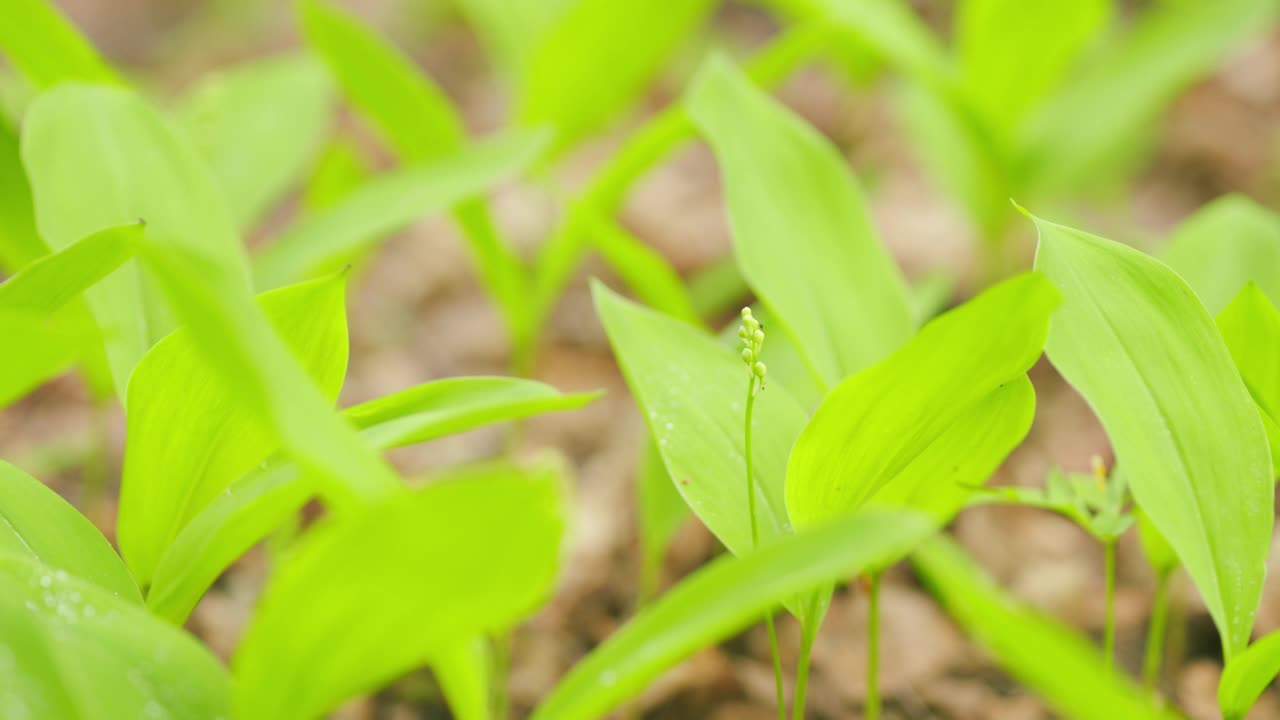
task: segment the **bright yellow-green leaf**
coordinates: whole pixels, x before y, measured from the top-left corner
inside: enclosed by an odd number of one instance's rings
[[[1280,312],[1257,285],[1250,281],[1218,316],[1216,322],[1219,330],[1246,387],[1260,411],[1271,449],[1273,474],[1280,478]]]
[[[50,0],[6,0],[4,11],[4,22],[0,24],[0,50],[36,88],[46,89],[63,82],[113,83],[117,81],[114,73],[72,24],[67,20]]]
[[[146,600],[152,612],[175,623],[183,623],[194,606],[222,572],[247,551],[285,521],[316,493],[316,484],[299,473],[295,464],[274,463],[240,477],[219,495],[178,534],[159,561]],[[580,407],[599,396],[591,392],[565,395],[539,382],[510,378],[465,377],[431,382],[347,409],[344,414],[359,429],[362,439],[379,451],[420,442],[490,424]]]
[[[625,0],[574,0],[529,52],[517,86],[520,93],[516,110],[517,119],[524,127],[554,127],[557,149],[565,149],[608,122],[645,89],[674,49],[705,21],[716,4],[711,0],[685,0],[675,3],[654,3]]]
[[[824,384],[831,386],[889,354],[911,336],[914,322],[903,279],[876,234],[860,190],[841,154],[818,132],[777,103],[723,59],[714,59],[701,70],[688,97],[688,111],[710,143],[720,164],[737,258],[746,278],[779,323],[795,338],[797,347]]]
[[[0,121],[0,268],[9,273],[13,272],[46,253],[47,249],[37,233],[36,228],[30,188],[21,162],[18,135],[4,123]]]
[[[60,309],[76,296],[108,276],[134,255],[145,227],[137,222],[96,232],[69,245],[60,251],[46,255],[24,266],[22,270],[0,285],[0,308],[6,311],[50,314]]]
[[[208,162],[238,227],[251,227],[289,191],[308,168],[333,124],[334,92],[328,73],[315,57],[293,53],[259,60],[206,76],[183,101],[179,112],[193,143]]]
[[[1219,707],[1225,720],[1243,720],[1252,706],[1280,672],[1280,632],[1273,632],[1251,644],[1247,649],[1227,664],[1219,681],[1218,696]]]
[[[1109,20],[1112,0],[963,0],[956,5],[956,50],[964,80],[966,93],[988,122],[1007,131],[1015,128],[1029,110],[1041,100],[1055,91],[1068,71]]]
[[[452,0],[487,47],[499,71],[509,78],[520,74],[532,50],[565,9],[576,0]]]
[[[27,556],[47,567],[60,570],[97,585],[112,595],[125,601],[142,602],[139,590],[124,564],[98,529],[54,491],[12,465],[0,461],[0,552]]]
[[[1137,503],[1176,551],[1200,591],[1221,634],[1225,656],[1232,657],[1247,645],[1259,601],[1272,532],[1273,485],[1268,444],[1260,416],[1210,315],[1185,282],[1161,262],[1127,246],[1038,219],[1040,242],[1036,265],[1061,291],[1066,301],[1054,320],[1046,348],[1050,359],[1065,378],[1087,400],[1104,426]]]
[[[22,154],[32,188],[40,234],[55,251],[101,229],[145,220],[148,236],[202,253],[228,277],[247,289],[248,278],[239,239],[223,205],[222,196],[203,161],[166,120],[131,90],[101,86],[65,85],[40,95],[32,105],[23,124]],[[131,263],[85,292],[88,303],[102,333],[117,394],[122,398],[130,371],[155,341],[173,329],[173,324],[153,285]]]
[[[1160,254],[1161,259],[1188,283],[1211,313],[1220,313],[1247,282],[1254,282],[1273,302],[1280,301],[1280,217],[1245,196],[1226,195],[1204,206],[1179,225]]]
[[[650,681],[697,650],[723,640],[749,626],[786,599],[875,568],[890,565],[936,530],[925,517],[905,512],[871,511],[840,519],[833,524],[774,541],[746,557],[720,559],[686,579],[623,627],[574,667],[537,709],[532,720],[589,720],[600,717],[643,690]]]
[[[938,535],[914,553],[913,562],[922,579],[957,622],[995,657],[1001,666],[1044,699],[1059,717],[1075,720],[1176,720],[1180,715],[1152,704],[1151,697],[1118,673],[1105,671],[1105,660],[1088,640],[1064,625],[1015,603],[952,541]]]
[[[1051,315],[1061,300],[1043,275],[1029,273],[1009,280],[925,325],[915,337],[887,359],[847,379],[827,395],[792,448],[786,474],[786,500],[790,519],[801,528],[854,510],[892,484],[903,477],[903,500],[926,490],[913,490],[918,483],[980,483],[1026,432],[1027,387],[1004,389],[1002,398],[991,397],[1007,386],[1021,383],[1025,373],[1041,355]],[[952,470],[961,475],[977,472],[978,477],[957,478],[942,469],[954,460],[945,453],[967,442],[982,446],[983,451]],[[990,427],[969,427],[980,417],[991,423]]]
[[[279,447],[277,439],[246,406],[235,403],[235,394],[203,356],[187,330],[180,329],[152,347],[133,371],[127,394],[127,431],[119,511],[119,545],[140,584],[148,586],[161,556],[182,528],[237,478],[260,463]],[[334,276],[269,292],[258,298],[262,310],[329,403],[335,401],[345,376],[348,351],[344,276]]]
[[[5,671],[0,677],[5,717],[69,720],[117,720],[121,718],[229,718],[230,683],[223,667],[196,638],[149,615],[137,602],[115,595],[95,583],[70,576],[66,571],[43,565],[28,557],[0,551],[0,637],[4,638]]]
[[[420,665],[460,641],[506,628],[534,608],[551,590],[559,562],[563,517],[562,479],[551,465],[526,471],[504,465],[466,472],[411,493],[407,492],[311,530],[290,551],[271,580],[234,660],[237,718],[317,717],[343,700]]]

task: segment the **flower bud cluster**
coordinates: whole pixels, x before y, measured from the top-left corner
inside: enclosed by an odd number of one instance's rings
[[[742,322],[738,333],[743,345],[741,352],[742,359],[753,375],[763,383],[768,370],[759,357],[762,349],[765,336],[763,327],[753,316],[749,307],[744,307],[741,312]]]

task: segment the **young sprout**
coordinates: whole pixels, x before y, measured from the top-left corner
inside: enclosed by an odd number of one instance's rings
[[[759,359],[765,337],[763,326],[753,315],[749,307],[741,309],[741,324],[737,333],[742,343],[740,355],[748,371],[748,384],[745,410],[744,447],[746,471],[746,486],[753,547],[758,547],[759,539],[752,457],[752,420],[755,397],[763,388],[768,367]],[[779,649],[776,631],[771,613],[767,613],[765,619],[770,641],[779,720],[786,720],[786,709]]]

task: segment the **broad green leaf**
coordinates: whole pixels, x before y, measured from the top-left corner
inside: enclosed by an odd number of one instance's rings
[[[0,636],[4,637],[4,673],[0,675],[0,689],[6,718],[54,718],[70,720],[115,720],[121,718],[229,718],[230,682],[223,667],[195,638],[150,616],[138,603],[115,595],[94,583],[41,564],[28,557],[0,551]]]
[[[51,314],[60,309],[75,297],[108,276],[133,256],[144,229],[143,224],[133,223],[96,232],[73,243],[61,250],[44,256],[25,265],[23,269],[0,285],[0,310],[41,314]]]
[[[576,665],[535,711],[533,720],[570,720],[599,718],[645,688],[653,679],[699,649],[723,640],[754,623],[783,600],[876,567],[890,565],[935,531],[935,526],[923,517],[909,512],[870,512],[843,518],[832,524],[773,541],[745,558],[721,558],[689,577],[637,616]]]
[[[12,273],[46,253],[47,249],[37,233],[30,189],[21,161],[18,135],[4,123],[0,121],[0,270]]]
[[[1140,544],[1143,554],[1154,571],[1159,575],[1167,574],[1177,569],[1181,564],[1176,553],[1165,538],[1154,526],[1140,508],[1135,508],[1134,513]]]
[[[499,466],[470,472],[388,500],[309,531],[288,554],[270,581],[233,662],[237,680],[234,702],[238,718],[316,717],[350,696],[377,686],[467,639],[507,628],[535,607],[551,591],[559,562],[564,506],[561,477],[551,465],[529,470]]]
[[[991,395],[1021,378],[1041,354],[1051,315],[1061,300],[1046,278],[1029,272],[998,285],[956,309],[934,319],[892,356],[844,381],[827,395],[792,448],[786,472],[786,499],[791,521],[800,527],[841,515],[862,505],[901,476],[906,487],[950,477],[939,468],[955,461],[947,448],[963,447],[965,443],[981,444],[984,450],[954,470],[958,473],[978,472],[979,477],[954,478],[967,486],[987,479],[982,471],[1025,436],[1028,395],[1025,387],[1007,390],[1001,399]],[[980,417],[993,424],[987,429],[967,426]],[[904,487],[906,498],[917,493]]]
[[[835,27],[848,34],[918,82],[936,91],[941,91],[956,84],[957,80],[953,65],[934,33],[909,5],[898,0],[862,0],[856,3],[845,0],[790,0],[809,14],[816,15],[832,23]]]
[[[175,312],[185,323],[199,351],[234,394],[231,400],[252,410],[265,430],[275,435],[285,453],[317,481],[322,497],[337,512],[396,492],[402,487],[399,478],[338,416],[273,327],[248,290],[214,260],[172,245],[153,241],[148,234],[140,258]]]
[[[744,450],[745,403],[748,384],[748,372],[738,354],[690,325],[626,301],[598,282],[593,288],[597,310],[628,383],[680,494],[704,523],[734,554],[745,555],[753,549],[748,507]],[[783,478],[788,450],[805,421],[805,413],[780,386],[769,385],[757,396],[753,416],[753,467],[761,544],[791,532],[783,497]]]
[[[127,431],[119,510],[118,531],[121,550],[141,585],[148,586],[161,556],[182,528],[237,478],[267,458],[278,446],[278,440],[245,405],[238,403],[220,375],[203,356],[189,331],[180,329],[156,344],[135,367],[127,392]],[[340,391],[346,370],[348,350],[344,276],[334,276],[269,292],[258,298],[263,312],[326,399],[332,404]]]
[[[1029,432],[1034,418],[1036,402],[1034,388],[1026,375],[1018,375],[975,403],[906,467],[868,499],[871,507],[907,508],[928,514],[940,523],[946,523],[964,506],[974,492],[974,487],[986,482]]]
[[[179,113],[193,142],[210,165],[231,214],[240,228],[250,228],[294,186],[312,162],[333,124],[334,90],[325,68],[311,55],[291,54],[259,60],[206,76],[181,104]]]
[[[1218,696],[1219,707],[1225,720],[1243,720],[1255,702],[1280,673],[1280,632],[1273,632],[1253,643],[1238,656],[1227,663],[1219,681]]]
[[[22,352],[0,352],[0,409],[25,395],[44,382],[62,373],[79,357],[86,345],[97,341],[97,334],[89,327],[87,333],[78,333],[69,328],[50,323],[47,317],[31,313],[12,312],[0,308],[0,336],[5,338],[6,345],[23,348]]]
[[[315,168],[303,191],[300,203],[303,210],[309,212],[332,207],[367,180],[371,171],[359,148],[350,140],[336,139],[318,159]]]
[[[301,507],[317,491],[314,483],[300,474],[295,465],[274,463],[238,478],[187,524],[165,551],[158,564],[146,600],[153,613],[180,624],[222,572]],[[494,423],[509,421],[548,412],[576,409],[597,397],[594,393],[562,395],[549,386],[523,379],[478,377],[448,379],[426,383],[346,410],[344,415],[357,427],[364,441],[379,451],[416,443]]]
[[[1211,313],[1220,313],[1247,282],[1255,282],[1273,302],[1280,301],[1280,217],[1245,196],[1226,195],[1204,206],[1177,227],[1160,254],[1161,259],[1188,283]]]
[[[556,134],[556,149],[564,150],[586,135],[604,126],[644,91],[674,49],[706,20],[717,3],[710,0],[687,0],[677,3],[658,4],[615,0],[574,0],[529,52],[517,86],[520,93],[515,112],[518,123],[526,127],[554,127]]]
[[[431,82],[411,60],[365,25],[325,0],[304,0],[298,5],[301,24],[306,40],[325,61],[352,103],[401,157],[415,164],[438,160],[456,151],[466,138],[461,119],[445,94]]]
[[[1271,449],[1273,475],[1280,477],[1280,312],[1257,285],[1250,281],[1217,317],[1217,326],[1247,389],[1260,411]]]
[[[790,332],[813,371],[829,386],[888,355],[910,337],[914,324],[903,279],[876,234],[860,190],[839,152],[816,131],[757,88],[723,59],[714,59],[699,72],[688,97],[688,112],[713,147],[721,168],[736,253],[745,276],[777,320]]]
[[[462,150],[437,164],[394,171],[372,179],[333,206],[305,216],[263,249],[255,260],[255,282],[260,289],[275,287],[336,270],[386,235],[404,228],[425,215],[445,209],[481,194],[498,182],[513,175],[533,161],[545,143],[545,135],[520,133],[507,136]]]
[[[6,0],[3,22],[0,26],[0,50],[34,87],[45,89],[64,82],[112,83],[117,81],[114,73],[101,58],[93,47],[61,13],[50,0]]]
[[[141,602],[140,591],[119,557],[98,529],[65,500],[47,486],[13,466],[0,460],[0,554],[13,554],[26,556],[48,567],[64,571],[81,579],[95,584],[121,600]]]
[[[1071,83],[1027,118],[1017,155],[1026,160],[1025,179],[1038,194],[1095,188],[1132,164],[1135,155],[1159,135],[1151,130],[1164,108],[1185,88],[1214,69],[1232,49],[1240,47],[1243,40],[1267,28],[1277,9],[1273,0],[1221,0],[1217,2],[1168,2],[1152,4],[1130,31],[1117,37],[1106,51],[1094,54],[1087,68],[1074,76]]]
[[[1268,445],[1262,421],[1209,314],[1189,287],[1171,269],[1135,249],[1037,218],[1040,242],[1036,265],[1061,291],[1066,301],[1054,320],[1047,345],[1048,356],[1067,381],[1088,401],[1105,428],[1138,505],[1176,551],[1200,591],[1221,634],[1225,656],[1231,657],[1246,646],[1257,608],[1271,539],[1273,486]]]
[[[247,289],[247,278],[239,238],[223,207],[221,195],[202,160],[165,119],[132,91],[102,86],[65,85],[40,95],[30,108],[23,126],[22,154],[31,183],[40,233],[51,249],[58,250],[87,235],[109,227],[145,220],[148,236],[201,253],[232,281]],[[117,394],[123,397],[130,371],[152,344],[174,327],[152,284],[131,263],[86,292],[86,299],[102,333]]]
[[[1119,718],[1172,720],[1180,716],[1171,711],[1156,708],[1149,696],[1118,673],[1102,671],[1105,660],[1087,639],[1065,625],[1015,603],[952,541],[940,535],[927,542],[913,554],[913,564],[924,582],[958,623],[996,658],[1002,667],[1045,700],[1058,716],[1075,720],[1112,720]]]
[[[1007,132],[1015,128],[1030,109],[1055,91],[1066,74],[1109,19],[1112,0],[1042,0],[1030,3],[1019,0],[963,0],[956,5],[956,54],[963,74],[966,93],[989,122]]]

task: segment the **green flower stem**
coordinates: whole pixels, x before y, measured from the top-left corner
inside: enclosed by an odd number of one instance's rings
[[[866,720],[879,720],[881,705],[878,686],[879,669],[880,621],[880,592],[882,572],[878,571],[869,574],[869,605],[867,625],[867,691],[864,716]]]
[[[1116,541],[1112,539],[1104,542],[1105,582],[1105,606],[1104,653],[1107,672],[1114,668],[1115,629],[1115,601],[1116,561],[1115,557]]]
[[[758,547],[759,543],[755,485],[753,473],[752,452],[752,422],[755,397],[759,380],[753,372],[749,376],[745,410],[744,444],[746,471],[746,485],[748,497],[748,505],[752,536],[753,548]],[[770,641],[772,661],[774,671],[777,705],[780,720],[786,720],[786,708],[779,645],[771,611],[765,617]]]
[[[806,617],[802,627],[802,633],[800,653],[796,674],[796,687],[793,708],[793,720],[804,720],[807,691],[812,647],[822,620],[815,620],[811,617]]]
[[[1155,694],[1158,688],[1167,632],[1170,584],[1172,573],[1166,571],[1159,574],[1151,615],[1149,621],[1144,655],[1143,672],[1144,687]]]

